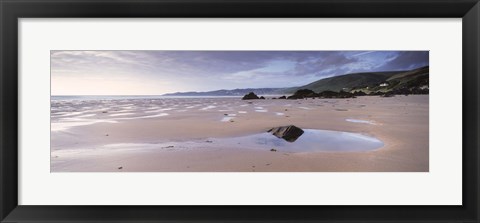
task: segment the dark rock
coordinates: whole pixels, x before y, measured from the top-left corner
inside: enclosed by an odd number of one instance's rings
[[[395,94],[392,92],[387,92],[384,94],[380,96],[382,97],[393,97]]]
[[[342,91],[340,91],[338,97],[339,98],[355,98],[355,95],[353,93]]]
[[[270,151],[275,152],[278,150],[272,148]]]
[[[314,92],[314,91],[307,89],[299,89],[301,90],[297,90],[293,95],[288,97],[287,99],[302,99],[311,97],[315,97],[319,95]]]
[[[328,91],[324,91],[320,93],[319,92],[319,97],[322,98],[336,98],[338,95],[338,93],[333,91],[330,91],[326,90]]]
[[[259,97],[253,92],[251,92],[247,94],[242,98],[242,100],[246,100],[259,99]]]
[[[319,92],[319,97],[324,98],[353,98],[356,96],[352,93],[343,91],[338,92],[330,91],[324,91],[320,93]]]
[[[264,99],[266,98],[262,96],[258,99]]]
[[[355,96],[366,96],[367,94],[365,92],[361,91],[356,91],[352,94]]]
[[[282,126],[273,128],[267,131],[273,134],[275,136],[279,138],[283,138],[285,140],[289,142],[293,142],[297,140],[304,132],[303,130],[293,125],[288,125],[290,126]]]
[[[287,99],[287,97],[286,96],[282,96],[277,99]]]
[[[324,91],[320,93],[315,93],[314,91],[307,89],[303,89],[296,91],[293,95],[288,97],[287,99],[303,99],[312,98],[314,99],[318,97],[319,98],[355,98],[355,94],[348,92],[343,91],[343,90],[339,92],[329,91]]]
[[[383,95],[385,93],[378,91],[376,92],[370,92],[369,96],[370,95],[375,96]]]

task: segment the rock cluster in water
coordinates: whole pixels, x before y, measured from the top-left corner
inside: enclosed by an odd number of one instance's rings
[[[275,136],[279,138],[283,138],[285,140],[289,142],[293,142],[297,140],[304,132],[302,129],[297,127],[293,125],[287,125],[289,126],[285,126],[275,127],[267,131],[273,134]]]
[[[314,98],[353,98],[356,96],[352,93],[343,91],[338,92],[330,91],[325,91],[318,93],[308,89],[300,89],[302,90],[297,90],[293,95],[288,97],[287,99],[295,99]]]
[[[372,96],[391,97],[402,94],[406,95],[413,94],[428,94],[428,89],[405,89],[397,89],[393,91],[380,92],[382,91],[371,92],[368,94],[360,90],[349,92],[342,90],[338,92],[328,90],[317,93],[312,90],[308,89],[301,89],[296,91],[293,95],[289,96],[283,96],[276,98],[274,97],[270,99],[291,99],[324,98],[354,98],[358,96]],[[263,96],[257,96],[254,92],[250,92],[243,96],[242,100],[267,99]]]
[[[261,99],[265,99],[265,97],[261,96],[262,97],[258,97],[254,92],[251,92],[247,94],[241,99],[244,100],[248,100]]]

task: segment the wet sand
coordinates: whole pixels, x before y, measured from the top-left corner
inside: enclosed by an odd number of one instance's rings
[[[429,172],[429,116],[428,95],[411,95],[386,98],[374,96],[342,99],[275,100],[271,99],[243,101],[238,98],[221,98],[201,99],[197,98],[85,101],[56,101],[52,103],[51,172],[195,172],[199,171],[214,172],[328,172],[332,171],[359,172]],[[377,138],[384,143],[383,147],[368,151],[343,151],[291,152],[273,151],[269,149],[245,148],[240,145],[215,146],[217,138],[237,137],[266,132],[270,128],[283,125],[295,125],[303,129],[316,129],[349,132]]]

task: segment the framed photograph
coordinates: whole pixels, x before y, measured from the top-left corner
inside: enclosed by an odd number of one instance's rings
[[[1,25],[0,125],[1,173],[0,222],[207,222],[340,222],[479,222],[479,155],[478,151],[479,23],[480,7],[477,0],[455,1],[431,0],[399,1],[336,1],[328,0],[298,1],[283,0],[265,1],[167,1],[163,0],[133,1],[48,0],[28,1],[4,1],[0,3]]]

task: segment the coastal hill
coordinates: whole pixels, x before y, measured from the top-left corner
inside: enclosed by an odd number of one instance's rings
[[[405,71],[375,72],[346,74],[322,79],[303,86],[284,88],[253,88],[226,90],[220,90],[204,92],[179,92],[166,94],[163,96],[241,96],[253,92],[258,95],[273,95],[292,94],[298,90],[305,89],[311,90],[318,93],[328,91],[338,92],[343,91],[352,93],[361,91],[367,94],[377,93],[410,94],[423,94],[428,93],[429,77],[429,67],[427,66],[411,70]]]
[[[349,90],[352,92],[358,91],[362,91],[366,93],[379,92],[398,94],[428,94],[429,86],[429,67],[427,66],[412,70],[396,73],[380,83],[372,84],[368,86],[357,86]]]
[[[287,93],[292,93],[300,89],[308,89],[316,92],[331,91],[338,92],[343,90],[348,92],[361,91],[367,93],[379,91],[386,92],[398,89],[416,87],[420,87],[426,85],[428,86],[429,66],[407,71],[376,72],[366,73],[355,73],[343,75],[322,79],[303,86],[291,89]]]
[[[338,92],[342,90],[346,91],[357,87],[364,86],[370,86],[378,83],[379,84],[394,75],[399,73],[397,72],[373,72],[371,73],[356,73],[341,75],[323,79],[310,83],[306,85],[291,89],[290,91],[293,92],[300,89],[307,89],[315,91],[315,92],[332,91]]]

